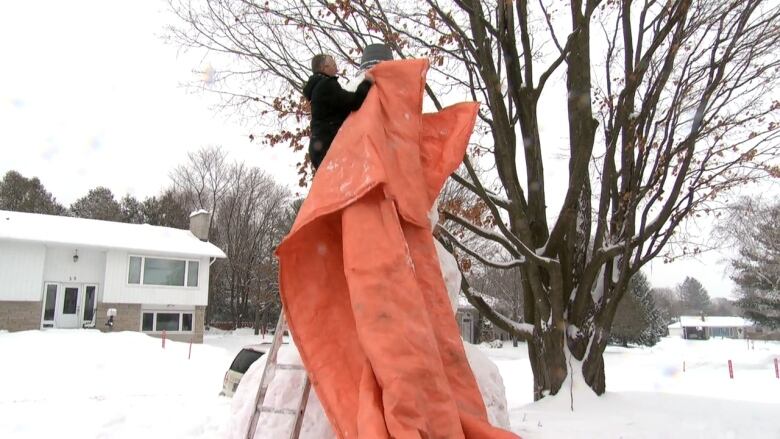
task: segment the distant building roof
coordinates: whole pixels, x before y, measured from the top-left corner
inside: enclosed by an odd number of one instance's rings
[[[741,317],[727,316],[705,316],[703,321],[701,316],[680,316],[680,323],[682,327],[736,327],[736,328],[753,326],[752,322]]]
[[[152,252],[165,254],[225,258],[226,254],[212,243],[201,241],[188,230],[142,224],[133,224],[60,216],[26,213],[0,210],[0,240],[8,240],[58,245],[79,246],[108,249],[115,248],[141,252]]]
[[[458,298],[458,308],[474,308],[465,296],[461,293],[459,293]],[[498,299],[494,297],[483,295],[479,295],[489,306],[494,307],[498,304]]]

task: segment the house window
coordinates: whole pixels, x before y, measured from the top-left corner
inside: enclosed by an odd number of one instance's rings
[[[85,287],[84,309],[83,312],[83,321],[86,323],[93,323],[95,314],[96,288],[94,285],[89,285]]]
[[[57,284],[47,284],[46,288],[46,292],[44,312],[44,321],[54,321],[57,288]]]
[[[198,279],[199,261],[188,261],[187,278],[187,286],[192,287],[198,287]]]
[[[198,287],[199,261],[162,258],[157,258],[137,256],[129,256],[128,281],[129,284],[162,286],[177,286]]]
[[[143,313],[142,326],[142,331],[147,331],[149,332],[154,330],[154,313]]]
[[[191,332],[193,329],[193,312],[146,311],[142,313],[141,330],[145,332]]]
[[[129,259],[129,264],[128,283],[133,284],[141,284],[141,276],[142,258],[140,257],[131,256]]]
[[[182,314],[182,331],[192,331],[192,314],[188,313],[184,313],[186,314]]]
[[[186,265],[184,260],[176,260],[149,258],[144,258],[143,283],[147,285],[180,286],[184,286]]]

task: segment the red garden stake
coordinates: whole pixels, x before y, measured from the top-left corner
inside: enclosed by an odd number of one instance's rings
[[[778,360],[776,357],[774,360],[775,371],[777,380],[778,379],[780,379],[780,368],[778,364]]]
[[[683,361],[683,372],[686,372],[686,363],[687,362]]]
[[[191,336],[189,347],[188,360],[191,359],[192,343],[193,340]]]
[[[730,379],[734,379],[734,375],[733,370],[732,360],[728,360],[728,366]]]
[[[166,332],[164,329],[162,332],[162,346],[163,350],[165,348]]]

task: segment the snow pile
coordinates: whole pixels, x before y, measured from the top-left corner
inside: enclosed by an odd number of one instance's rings
[[[434,241],[437,254],[439,258],[440,266],[448,293],[449,298],[452,305],[453,313],[457,312],[461,279],[460,271],[455,257],[446,250],[440,242]]]
[[[161,340],[136,332],[101,333],[95,330],[47,330],[4,333],[0,336],[0,438],[27,439],[54,438],[171,438],[212,439],[224,436],[225,419],[229,416],[230,400],[219,396],[223,376],[233,357],[223,349],[202,345],[192,345],[192,357],[188,361],[189,345],[168,340],[163,350]]]
[[[232,439],[244,439],[248,428],[266,361],[265,355],[261,359],[252,364],[243,377],[233,397],[228,437]],[[301,398],[305,372],[296,370],[278,370],[271,378],[263,405],[278,408],[297,409]],[[300,439],[325,439],[336,438],[312,387],[309,397],[303,421]],[[292,427],[294,416],[269,413],[260,413],[254,439],[273,439],[288,437]],[[301,364],[301,359],[293,343],[281,347],[278,353],[278,364]]]
[[[488,414],[489,421],[494,425],[508,429],[510,424],[503,382],[499,370],[486,355],[475,346],[464,343],[468,359],[477,380]],[[233,398],[232,413],[229,429],[229,439],[243,439],[250,419],[265,364],[265,355],[251,366],[243,377]],[[279,408],[296,409],[301,397],[301,391],[303,384],[303,372],[294,370],[277,370],[275,375],[271,378],[264,405]],[[300,439],[327,439],[336,437],[315,393],[312,388],[304,417]],[[292,426],[293,416],[267,413],[262,413],[258,420],[258,426],[254,439],[273,439],[288,436]],[[279,363],[301,364],[301,360],[294,343],[282,347],[279,352]]]

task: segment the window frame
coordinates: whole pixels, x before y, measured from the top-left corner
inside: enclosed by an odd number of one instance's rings
[[[195,332],[195,318],[196,310],[172,310],[156,309],[154,310],[141,310],[139,321],[139,331],[143,333],[152,334],[161,334],[164,330],[157,330],[157,314],[179,314],[178,325],[179,330],[165,330],[166,333],[183,334],[191,334]],[[143,329],[144,314],[152,314],[152,330],[147,331]],[[191,314],[191,328],[189,331],[183,330],[184,318],[185,314]]]
[[[44,282],[42,305],[41,316],[41,321],[40,326],[42,329],[47,328],[53,328],[55,325],[56,316],[57,300],[57,296],[59,296],[60,291],[60,284],[55,282]],[[49,286],[55,286],[54,295],[54,304],[52,318],[49,320],[46,319],[46,302],[48,290]]]
[[[200,284],[200,275],[201,261],[197,259],[159,256],[145,256],[137,254],[128,254],[126,262],[126,266],[125,285],[129,287],[162,288],[168,288],[179,289],[183,288],[190,289],[198,289]],[[145,261],[147,258],[152,259],[156,259],[180,261],[184,261],[184,285],[167,285],[149,284],[145,283]],[[130,262],[131,258],[138,258],[141,260],[140,273],[140,283],[130,283]],[[196,285],[192,286],[188,286],[190,265],[193,261],[198,264],[196,280]]]
[[[99,291],[98,284],[92,283],[86,283],[81,287],[83,288],[81,306],[82,304],[81,314],[80,318],[82,326],[87,325],[91,327],[95,326],[97,322],[98,298]],[[94,300],[92,310],[93,314],[92,319],[88,321],[83,318],[86,311],[87,288],[94,287]]]

